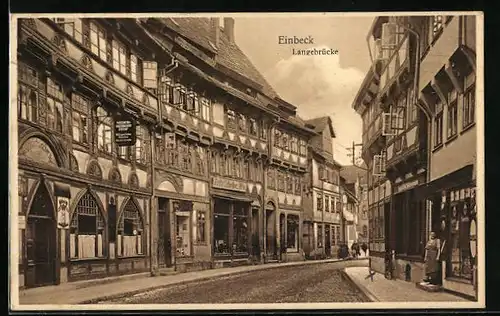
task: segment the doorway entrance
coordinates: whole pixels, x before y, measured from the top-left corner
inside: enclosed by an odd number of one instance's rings
[[[325,227],[325,252],[328,257],[332,256],[331,255],[331,236],[330,225],[326,224]]]
[[[26,287],[33,287],[56,284],[57,280],[56,273],[56,260],[57,256],[56,241],[56,227],[54,215],[54,207],[49,192],[44,184],[40,184],[34,197],[27,217],[26,236],[27,261],[26,264]]]
[[[159,268],[172,267],[172,259],[171,252],[172,248],[170,234],[170,217],[169,200],[164,198],[159,198],[158,201],[158,245],[157,249],[158,265]]]
[[[277,260],[277,249],[275,233],[276,227],[276,212],[275,207],[273,203],[269,202],[266,206],[265,220],[266,242],[266,257],[270,260]]]

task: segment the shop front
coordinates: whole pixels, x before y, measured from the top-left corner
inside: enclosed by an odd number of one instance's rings
[[[280,231],[280,246],[281,244],[280,259],[282,261],[299,261],[304,259],[303,251],[301,246],[302,244],[302,240],[301,236],[302,226],[301,211],[297,210],[280,210],[280,223],[279,227]]]
[[[212,256],[213,254],[214,267],[219,267],[240,265],[247,264],[254,260],[260,260],[260,253],[261,253],[259,228],[261,203],[259,197],[251,194],[247,192],[247,184],[241,181],[216,177],[217,178],[213,178],[211,194],[212,199],[213,221]]]
[[[432,212],[432,229],[437,232],[441,241],[442,283],[443,288],[472,297],[477,297],[477,264],[478,260],[477,229],[476,185],[472,177],[473,166],[470,165],[429,183],[429,190],[433,193],[431,198]]]

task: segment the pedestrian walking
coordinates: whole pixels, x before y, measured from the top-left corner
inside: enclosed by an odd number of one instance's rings
[[[365,255],[366,258],[367,254],[368,247],[367,245],[364,241],[362,245],[361,244],[361,249],[362,249]]]

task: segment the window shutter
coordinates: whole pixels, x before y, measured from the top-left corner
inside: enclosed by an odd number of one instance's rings
[[[382,116],[382,135],[385,136],[391,136],[395,135],[394,131],[392,127],[392,120],[393,116],[392,113],[383,113]]]
[[[153,61],[144,61],[143,64],[143,77],[144,87],[150,89],[157,89],[157,63]]]
[[[397,44],[397,25],[392,23],[384,23],[382,26],[382,49],[386,49],[391,50],[395,48]]]

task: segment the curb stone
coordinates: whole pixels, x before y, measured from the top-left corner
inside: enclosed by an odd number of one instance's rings
[[[343,260],[341,259],[315,260],[295,262],[287,264],[281,264],[272,266],[260,265],[252,269],[241,271],[229,271],[216,275],[208,276],[190,280],[180,280],[169,283],[136,290],[127,291],[119,294],[114,294],[84,301],[77,303],[78,304],[98,304],[99,302],[122,298],[128,296],[132,296],[141,293],[155,290],[172,286],[186,285],[190,283],[207,281],[216,278],[230,276],[236,276],[251,273],[255,271],[268,270],[286,267],[317,264],[336,263],[346,261],[362,261],[367,259],[365,257],[360,259]]]
[[[346,272],[346,268],[344,268],[341,272],[345,279],[361,291],[363,295],[367,297],[370,301],[375,302],[379,302],[380,300],[370,291],[363,285],[354,281],[354,279]]]

